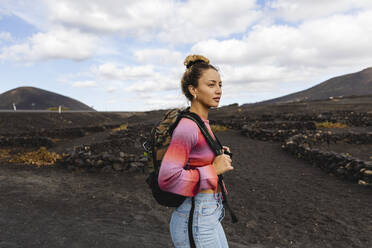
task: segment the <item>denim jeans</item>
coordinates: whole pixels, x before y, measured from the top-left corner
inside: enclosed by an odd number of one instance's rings
[[[225,209],[223,206],[221,193],[200,193],[195,196],[195,205],[193,219],[193,226],[192,226],[194,241],[197,248],[224,248],[228,247],[227,241],[221,222],[225,215]],[[176,248],[189,248],[190,244],[188,230],[188,223],[191,206],[191,197],[187,197],[185,201],[177,208],[172,213],[170,224],[170,231],[173,243]]]

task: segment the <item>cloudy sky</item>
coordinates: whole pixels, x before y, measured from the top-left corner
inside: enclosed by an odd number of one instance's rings
[[[189,105],[180,88],[180,79],[185,69],[183,63],[185,57],[190,54],[201,54],[207,57],[219,68],[223,83],[223,93],[220,106],[235,103],[251,103],[281,96],[311,87],[331,77],[354,72],[372,66],[372,0],[213,0],[62,0],[0,0],[0,93],[21,86],[33,86],[74,98],[101,111],[142,111],[154,109],[185,106]]]

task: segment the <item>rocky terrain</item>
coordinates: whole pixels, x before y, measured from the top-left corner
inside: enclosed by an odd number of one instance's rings
[[[343,99],[337,102],[329,100],[300,103],[259,106],[240,106],[236,104],[211,110],[209,118],[216,131],[220,125],[229,129],[215,132],[221,142],[232,149],[234,170],[224,176],[231,205],[240,220],[237,224],[232,224],[228,213],[222,222],[231,247],[307,247],[311,248],[336,247],[372,247],[371,178],[369,174],[372,158],[371,141],[372,123],[371,104],[365,97]],[[23,115],[19,113],[9,113],[1,116],[0,127],[0,242],[1,247],[172,247],[169,232],[169,222],[172,209],[157,205],[145,183],[146,173],[146,159],[142,145],[154,124],[160,119],[165,110],[133,114],[125,113],[52,113],[36,115]],[[5,117],[11,125],[6,125]]]

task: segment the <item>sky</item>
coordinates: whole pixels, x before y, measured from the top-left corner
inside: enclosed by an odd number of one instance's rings
[[[309,88],[332,77],[359,71],[372,66],[372,0],[219,0],[64,0],[0,0],[0,93],[22,86],[32,86],[74,98],[99,111],[143,111],[190,106],[180,87],[180,80],[185,70],[183,63],[186,56],[192,54],[200,54],[207,57],[219,70],[223,84],[220,105],[253,103],[278,97]]]

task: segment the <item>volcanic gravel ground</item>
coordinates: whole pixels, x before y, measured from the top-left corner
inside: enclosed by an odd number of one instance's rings
[[[224,176],[229,195],[229,201],[239,219],[239,223],[232,225],[228,212],[222,223],[231,247],[303,247],[307,248],[328,247],[372,247],[372,207],[371,189],[330,176],[318,168],[295,158],[281,150],[280,143],[265,142],[253,140],[239,134],[239,131],[231,130],[217,133],[223,144],[232,148],[234,170]],[[91,248],[96,247],[172,247],[168,227],[172,210],[156,204],[144,182],[145,175],[136,173],[85,173],[71,172],[58,167],[38,168],[27,166],[3,164],[0,168],[0,248],[27,247],[46,247],[50,248],[65,247]]]

